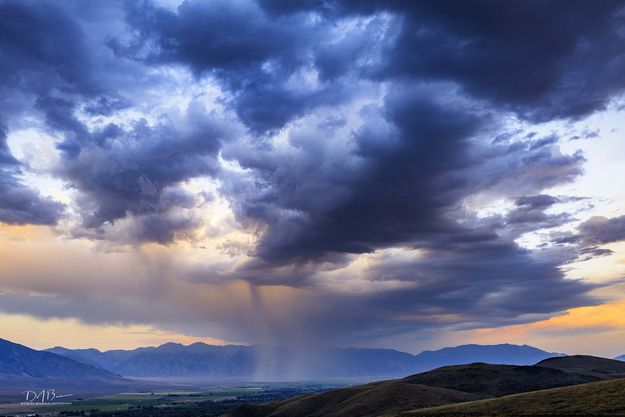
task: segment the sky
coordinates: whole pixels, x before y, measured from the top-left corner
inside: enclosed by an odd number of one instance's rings
[[[466,343],[529,343],[551,351],[616,356],[625,352],[625,123],[625,1],[443,1],[133,0],[0,0],[0,337],[38,348],[65,347],[131,348],[168,342],[383,347],[412,352]]]

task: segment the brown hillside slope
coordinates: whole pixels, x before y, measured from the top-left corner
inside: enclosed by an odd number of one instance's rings
[[[573,386],[513,395],[497,398],[419,410],[391,415],[398,417],[418,416],[441,417],[527,417],[597,417],[601,416],[612,417],[625,417],[625,379],[617,379]]]
[[[568,372],[561,369],[538,366],[493,365],[480,363],[452,366],[439,368],[431,371],[403,378],[406,382],[438,387],[476,394],[484,398],[507,395],[511,394],[592,382],[605,379],[594,375],[586,375]]]
[[[533,366],[497,365],[478,363],[466,365],[448,366],[397,380],[384,381],[260,405],[245,405],[234,410],[229,417],[367,417],[399,412],[407,410],[515,394],[588,383],[617,378],[625,376],[625,362],[588,356],[572,356],[547,359]]]
[[[374,383],[331,391],[324,393],[299,397],[285,401],[258,406],[248,405],[237,408],[227,416],[231,417],[361,417],[372,417],[417,408],[470,401],[480,397],[475,395],[437,387],[431,387],[399,381],[386,381],[379,383]]]
[[[554,368],[586,375],[592,375],[604,379],[621,378],[625,377],[625,362],[619,360],[609,359],[598,357],[582,355],[575,355],[571,356],[559,357],[546,359],[536,364],[538,366]]]
[[[600,377],[577,374],[554,368],[533,366],[493,365],[479,363],[468,365],[450,366],[392,381],[384,381],[317,394],[261,405],[247,405],[236,409],[228,416],[233,417],[319,417],[357,417],[374,416],[418,408],[428,407],[516,393],[597,381]]]

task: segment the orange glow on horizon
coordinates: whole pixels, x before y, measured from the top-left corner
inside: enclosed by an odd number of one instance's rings
[[[187,345],[197,342],[201,342],[212,345],[225,345],[229,343],[221,339],[208,337],[196,337],[175,332],[166,331],[147,325],[121,324],[97,325],[85,324],[75,319],[57,319],[43,320],[24,315],[12,314],[0,314],[0,336],[13,342],[22,344],[34,349],[44,349],[53,347],[57,345],[72,349],[87,348],[95,348],[100,350],[123,349],[133,349],[138,347],[157,346],[169,342],[173,342]]]
[[[501,343],[531,344],[544,349],[572,354],[593,354],[607,357],[625,354],[625,346],[614,345],[614,340],[621,340],[625,333],[625,300],[595,306],[581,307],[568,310],[563,314],[533,323],[512,325],[494,328],[485,328],[462,332],[461,336],[474,343],[486,344]]]

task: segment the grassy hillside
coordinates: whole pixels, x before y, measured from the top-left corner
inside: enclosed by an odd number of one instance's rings
[[[479,398],[475,395],[447,389],[408,383],[399,380],[374,383],[331,391],[325,393],[305,396],[280,402],[258,406],[250,405],[240,407],[228,415],[231,417],[330,417],[377,416],[386,413],[399,412],[407,409],[468,401]]]
[[[406,413],[393,414],[394,416],[467,417],[502,417],[527,416],[556,417],[625,416],[625,379],[617,379],[586,384],[552,389],[472,402],[418,410]]]
[[[570,356],[546,359],[536,364],[539,366],[553,368],[586,375],[592,375],[602,379],[621,378],[625,377],[625,362],[618,360],[582,355],[574,355]]]
[[[286,400],[281,402],[258,405],[247,405],[234,410],[229,416],[236,417],[366,417],[397,413],[401,411],[503,396],[507,395],[589,383],[620,377],[625,369],[623,362],[608,359],[585,356],[574,356],[547,359],[533,366],[495,365],[480,363],[444,367],[396,380],[384,381]]]
[[[511,394],[584,383],[597,381],[603,379],[593,375],[586,375],[567,372],[560,369],[537,366],[527,366],[493,365],[477,363],[478,364],[461,365],[442,368],[404,378],[405,382],[451,389],[479,395],[484,398],[507,395]]]

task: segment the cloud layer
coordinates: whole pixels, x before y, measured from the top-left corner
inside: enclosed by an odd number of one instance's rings
[[[114,314],[85,287],[79,293],[43,290],[36,285],[8,284],[2,309],[23,311],[18,298],[31,292],[48,297],[32,315],[78,316],[89,322],[124,321],[187,327],[210,336],[250,341],[289,337],[304,328],[314,337],[346,343],[427,331],[435,327],[468,328],[525,322],[598,301],[589,294],[597,286],[566,278],[561,266],[580,256],[606,255],[604,244],[625,239],[620,219],[592,218],[570,231],[576,215],[559,208],[576,198],[554,195],[553,189],[583,176],[584,154],[560,150],[568,132],[539,133],[546,123],[574,123],[606,108],[625,90],[625,14],[623,2],[525,2],[505,5],[487,1],[448,2],[342,1],[318,2],[250,1],[183,1],[176,9],[153,2],[21,2],[6,0],[0,2],[0,100],[5,127],[0,134],[0,221],[7,224],[59,225],[55,233],[109,250],[143,251],[154,242],[172,250],[184,244],[193,255],[164,271],[145,267],[146,281],[166,282],[176,297],[162,293],[167,319],[142,302],[140,296],[121,298]],[[37,158],[20,160],[12,133],[27,129],[42,131],[54,140],[54,161],[37,167]],[[24,172],[61,180],[69,203],[65,205],[43,196],[21,177]],[[232,285],[241,309],[201,307],[201,296],[214,301],[203,286],[227,292]],[[525,236],[569,226],[569,230],[532,249],[519,243]],[[66,270],[56,275],[59,288],[78,279]],[[94,273],[92,286],[97,287],[107,278]],[[111,291],[125,294],[125,285],[111,285]],[[83,309],[81,297],[89,299],[90,309]],[[40,282],[34,270],[27,280]]]

